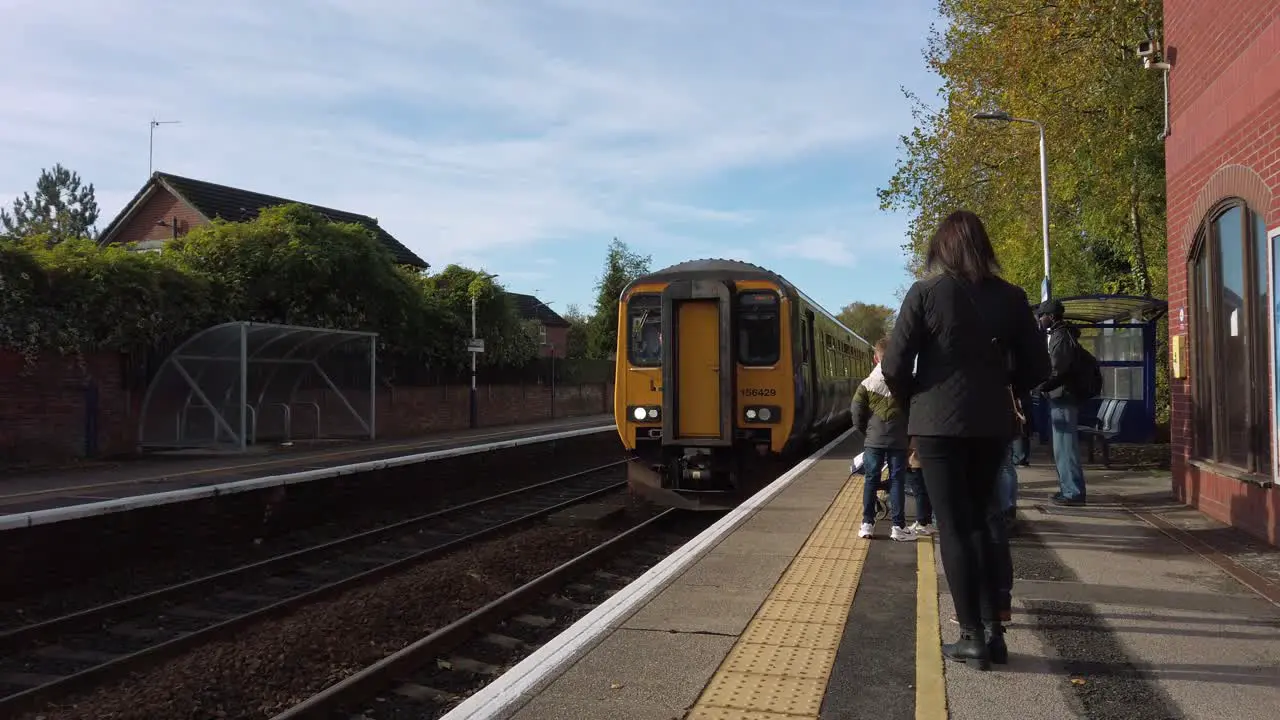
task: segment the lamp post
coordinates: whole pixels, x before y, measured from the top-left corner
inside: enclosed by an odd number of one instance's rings
[[[471,339],[468,346],[471,356],[471,377],[469,399],[469,412],[470,428],[478,428],[477,364],[477,354],[483,350],[480,340],[477,336],[477,296],[474,289],[471,294]],[[485,279],[492,280],[496,278],[497,274],[478,273],[476,279]]]
[[[1051,292],[1048,199],[1047,166],[1045,131],[1043,125],[1038,121],[1030,119],[1012,117],[1005,111],[978,112],[971,116],[975,120],[1024,123],[1034,125],[1039,131],[1039,159],[1040,171],[1044,278],[1042,284],[1042,302],[1050,298]]]

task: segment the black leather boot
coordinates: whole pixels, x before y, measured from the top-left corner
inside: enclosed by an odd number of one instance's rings
[[[990,669],[991,663],[990,655],[983,630],[963,629],[957,642],[943,645],[942,649],[944,656],[953,661],[964,663],[975,663],[979,670],[986,671]]]
[[[1005,630],[1001,622],[985,623],[985,636],[988,653],[991,663],[999,665],[1008,664],[1008,648],[1004,638]]]

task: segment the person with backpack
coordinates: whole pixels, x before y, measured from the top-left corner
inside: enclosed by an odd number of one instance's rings
[[[1051,375],[1038,390],[1048,398],[1050,407],[1050,431],[1060,490],[1050,498],[1054,504],[1069,506],[1085,505],[1087,499],[1086,482],[1080,461],[1078,432],[1080,405],[1101,393],[1101,372],[1096,360],[1079,342],[1079,330],[1064,321],[1065,309],[1060,301],[1052,299],[1043,302],[1036,311],[1040,328],[1048,334],[1048,347],[1051,364]]]
[[[874,536],[877,493],[883,467],[888,467],[888,484],[891,519],[890,539],[901,542],[913,541],[917,537],[906,528],[904,472],[907,462],[908,440],[907,432],[908,418],[907,408],[892,395],[885,381],[881,364],[888,338],[881,338],[874,346],[875,367],[857,388],[851,404],[852,423],[864,436],[863,464],[865,477],[863,515],[859,537],[868,539]]]

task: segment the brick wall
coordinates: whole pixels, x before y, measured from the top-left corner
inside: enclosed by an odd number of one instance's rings
[[[144,387],[129,388],[123,377],[124,365],[117,354],[90,356],[82,362],[57,356],[43,358],[30,370],[20,356],[0,350],[0,467],[26,463],[59,464],[81,457],[123,455],[135,452]],[[553,403],[549,387],[538,385],[482,385],[478,387],[478,420],[484,426],[530,423],[560,417],[582,416],[611,412],[613,389],[611,384],[557,386]],[[413,437],[469,427],[469,387],[462,386],[381,388],[376,401],[378,438]],[[297,400],[318,403],[324,435],[359,434],[362,429],[336,397],[327,392],[314,392]],[[294,438],[310,437],[315,431],[315,413],[295,406],[292,423]],[[265,408],[258,424],[261,438],[281,435],[283,411]],[[350,403],[364,413],[368,407],[368,394],[356,392],[347,394]]]
[[[1280,71],[1280,0],[1226,0],[1210,3],[1194,0],[1165,0],[1164,44],[1173,55],[1171,78],[1171,134],[1166,143],[1170,335],[1188,333],[1187,263],[1196,231],[1206,212],[1219,200],[1240,196],[1264,216],[1269,229],[1280,223]],[[1260,488],[1189,465],[1192,431],[1190,381],[1174,379],[1171,383],[1174,491],[1182,498],[1213,517],[1280,544],[1280,491]],[[1190,374],[1196,371],[1196,357],[1190,357]]]
[[[569,328],[565,327],[547,327],[546,338],[548,344],[542,347],[540,353],[544,357],[551,357],[553,349],[556,358],[565,358],[567,349]]]
[[[186,203],[179,200],[163,188],[157,187],[152,193],[114,235],[112,242],[122,244],[152,240],[166,241],[173,237],[172,223],[176,218],[178,225],[178,236],[184,235],[192,229],[206,224],[204,218]]]

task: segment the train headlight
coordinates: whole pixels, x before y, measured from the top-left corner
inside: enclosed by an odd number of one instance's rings
[[[746,421],[750,423],[775,423],[779,421],[781,417],[781,412],[779,407],[773,406],[753,406],[744,408],[744,416]]]
[[[660,408],[656,406],[639,406],[630,408],[630,414],[633,419],[638,422],[657,422],[660,416]]]

